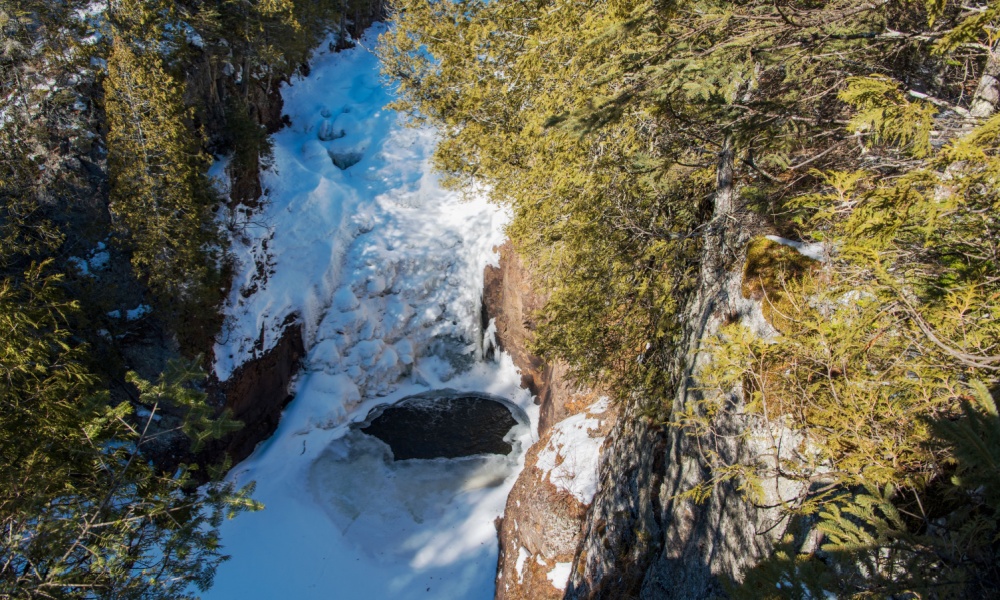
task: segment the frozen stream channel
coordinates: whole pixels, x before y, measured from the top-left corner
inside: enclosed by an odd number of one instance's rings
[[[273,346],[290,315],[303,323],[308,353],[295,392],[276,433],[229,474],[240,484],[256,480],[256,496],[267,509],[224,523],[222,541],[231,559],[219,568],[214,587],[203,597],[217,599],[491,599],[497,558],[495,519],[501,513],[537,424],[537,410],[508,357],[481,362],[479,309],[484,265],[496,259],[491,249],[502,241],[503,214],[482,199],[442,190],[428,163],[436,141],[433,130],[407,128],[384,105],[392,99],[379,76],[377,58],[370,52],[381,29],[374,27],[354,50],[314,55],[310,76],[282,89],[291,125],[274,136],[274,166],[264,177],[268,205],[246,224],[244,237],[233,245],[241,264],[228,307],[229,321],[216,349],[218,377],[225,379],[244,361]],[[509,402],[520,423],[507,436],[511,453],[473,457],[393,460],[388,445],[357,429],[373,408],[443,388],[490,394]]]

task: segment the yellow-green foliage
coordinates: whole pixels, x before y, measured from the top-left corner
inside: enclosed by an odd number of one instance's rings
[[[395,28],[383,36],[382,54],[386,72],[398,82],[403,99],[397,106],[439,123],[447,133],[436,154],[436,164],[458,182],[474,177],[494,182],[494,200],[511,206],[515,217],[507,231],[542,278],[552,297],[541,320],[537,350],[564,359],[584,378],[601,378],[622,395],[657,375],[644,362],[649,350],[670,342],[676,330],[677,287],[698,241],[682,235],[693,227],[698,203],[712,183],[712,169],[664,164],[655,145],[654,106],[648,101],[617,105],[620,66],[614,63],[650,41],[628,26],[628,9],[621,5],[617,11],[581,10],[577,3],[558,0],[543,8],[529,4],[467,1],[451,3],[396,2]],[[663,178],[661,168],[671,171],[671,177]]]
[[[711,214],[718,153],[727,143],[735,148],[738,184],[751,186],[767,211],[814,181],[809,169],[833,161],[845,106],[836,99],[844,84],[844,65],[879,64],[887,58],[865,38],[870,32],[886,30],[899,17],[923,13],[924,5],[894,4],[890,7],[854,10],[854,2],[840,0],[799,7],[796,19],[786,18],[774,3],[695,0],[668,3],[547,0],[539,3],[397,0],[393,5],[395,28],[385,35],[381,52],[386,72],[398,84],[402,100],[395,106],[442,126],[444,134],[435,163],[457,182],[475,177],[492,184],[494,198],[513,207],[514,219],[508,231],[522,252],[546,275],[552,299],[541,320],[540,347],[548,356],[566,358],[580,375],[615,379],[613,387],[627,394],[649,375],[650,358],[668,371],[678,327],[676,312],[694,286],[693,276],[707,216]],[[899,52],[908,51],[914,40],[899,38]]]
[[[900,91],[901,86],[891,78],[874,76],[870,77],[856,77],[848,79],[847,86],[840,94],[840,99],[857,109],[850,122],[849,130],[871,134],[873,141],[895,144],[905,148],[909,153],[918,158],[926,156],[931,149],[930,142],[931,119],[937,111],[933,105],[917,101],[911,102]]]
[[[23,598],[89,598],[98,597],[191,598],[190,585],[205,589],[221,559],[218,528],[225,513],[260,508],[249,497],[252,486],[238,490],[231,484],[210,484],[198,492],[188,467],[159,469],[142,454],[152,438],[148,425],[167,405],[184,412],[183,429],[196,443],[216,437],[238,425],[227,419],[211,420],[214,410],[191,382],[204,377],[196,367],[178,363],[169,366],[156,385],[131,376],[138,390],[135,400],[150,411],[145,420],[135,417],[129,401],[112,405],[97,376],[86,367],[87,348],[77,345],[67,327],[79,306],[62,298],[61,277],[50,273],[51,264],[34,265],[19,277],[0,278],[0,485],[0,526],[6,534],[0,537],[0,596]]]
[[[607,382],[615,391],[669,399],[690,360],[678,346],[682,310],[696,285],[704,249],[711,281],[737,260],[738,249],[726,246],[752,203],[758,218],[828,246],[832,258],[820,267],[762,239],[751,243],[742,292],[764,300],[766,315],[780,333],[775,340],[758,340],[736,324],[722,331],[705,385],[726,392],[743,383],[749,412],[793,427],[804,436],[800,462],[728,464],[701,444],[713,472],[696,496],[716,482],[744,478],[743,488],[752,494],[760,475],[780,473],[812,483],[806,496],[788,503],[829,523],[892,521],[890,485],[923,500],[947,469],[948,448],[930,422],[955,416],[973,378],[995,383],[1000,361],[1000,192],[1000,119],[967,121],[969,97],[995,48],[999,12],[994,3],[904,0],[867,4],[846,0],[803,2],[681,0],[670,2],[516,2],[396,0],[396,27],[383,37],[386,72],[399,84],[402,108],[444,127],[436,164],[458,182],[476,178],[491,184],[494,198],[513,207],[510,235],[547,278],[550,300],[539,320],[538,347],[549,356],[566,358],[578,373]],[[714,415],[732,408],[721,394],[691,395],[691,403],[669,419],[693,436],[712,436]],[[880,545],[886,537],[857,535],[858,544]],[[844,594],[869,592],[856,579],[844,578],[853,588]],[[790,553],[784,567],[796,569],[805,563]]]
[[[986,388],[974,380],[995,382],[1000,353],[1000,271],[996,183],[1000,178],[996,147],[1000,137],[996,117],[969,126],[935,149],[928,144],[932,121],[911,116],[862,101],[877,82],[879,101],[909,110],[892,85],[869,78],[850,81],[842,97],[858,107],[861,121],[878,112],[879,123],[870,120],[869,139],[924,160],[899,163],[889,159],[879,174],[871,169],[824,172],[821,188],[792,202],[809,234],[836,249],[835,258],[812,277],[779,276],[777,284],[797,309],[776,340],[761,340],[732,328],[721,333],[713,375],[723,388],[750,381],[750,408],[772,418],[778,413],[820,452],[812,461],[827,468],[828,494],[840,495],[819,505],[812,498],[801,506],[806,511],[820,510],[818,527],[830,536],[824,549],[842,565],[867,565],[825,589],[846,596],[874,589],[886,594],[934,588],[941,596],[959,597],[996,584],[995,553],[973,530],[996,536],[999,514],[982,497],[952,488],[945,497],[932,484],[943,481],[954,460],[983,476],[994,459],[990,452],[967,452],[984,439],[948,424],[962,415],[961,405],[976,396],[988,399]],[[954,529],[936,536],[916,537],[934,510],[945,510]],[[966,409],[963,423],[974,423],[978,435],[995,440],[994,422]],[[900,519],[892,489],[908,490],[912,521]],[[754,586],[764,579],[773,562],[754,572]],[[797,571],[802,565],[786,557],[783,568]],[[954,554],[955,543],[968,549],[964,558]],[[853,492],[864,485],[868,493]]]
[[[957,396],[937,355],[925,353],[906,330],[900,330],[897,316],[884,311],[883,300],[841,279],[832,281],[809,277],[799,281],[783,281],[784,292],[796,309],[777,340],[765,340],[734,331],[740,324],[722,331],[713,369],[723,388],[749,381],[747,411],[759,411],[768,419],[784,418],[789,426],[806,432],[810,444],[821,452],[816,462],[832,468],[828,477],[848,485],[863,483],[924,485],[938,472],[933,450],[926,445],[930,430],[917,416],[943,414],[955,406]]]
[[[800,199],[811,212],[809,223],[837,250],[837,260],[803,278],[800,270],[759,266],[764,245],[750,246],[744,293],[779,293],[791,318],[780,320],[781,337],[771,342],[729,330],[721,334],[714,372],[726,386],[749,380],[751,392],[749,408],[791,417],[790,425],[807,432],[833,470],[831,475],[848,485],[906,485],[920,489],[941,472],[936,446],[932,445],[928,420],[953,415],[970,376],[988,377],[1000,346],[998,267],[995,257],[996,200],[979,182],[998,174],[989,149],[980,162],[971,162],[970,138],[982,152],[997,140],[978,129],[944,148],[933,163],[886,182],[864,172],[827,174],[825,191]]]
[[[103,301],[122,297],[112,286],[123,285],[129,295],[150,293],[159,322],[172,324],[182,347],[193,355],[211,339],[221,283],[218,271],[221,247],[212,208],[217,201],[205,176],[209,161],[200,125],[223,127],[204,118],[220,116],[224,96],[239,110],[222,136],[250,141],[235,160],[249,166],[267,146],[255,114],[247,109],[301,64],[317,41],[344,22],[344,11],[364,10],[368,1],[114,0],[102,19],[81,18],[89,1],[0,0],[0,285],[0,548],[0,598],[189,598],[209,585],[222,556],[218,528],[223,517],[260,506],[243,489],[193,476],[194,466],[155,463],[165,437],[181,442],[186,434],[192,451],[240,426],[206,402],[200,368],[186,361],[171,362],[149,382],[120,368],[114,352],[131,341],[112,335],[95,349],[81,340],[102,338]],[[106,242],[112,261],[127,255],[145,287],[128,278],[119,265],[84,279],[66,258],[92,247],[97,238]],[[239,62],[245,74],[238,84],[201,71],[224,61]],[[185,82],[212,78],[211,89],[186,89]],[[197,46],[178,33],[191,27],[205,43]],[[78,291],[99,286],[99,301]],[[108,182],[101,179],[106,147]],[[172,418],[156,421],[168,406]]]
[[[826,536],[817,554],[798,553],[793,534],[787,534],[772,555],[748,571],[742,585],[732,590],[734,598],[750,600],[760,598],[806,598],[829,594],[839,597],[880,597],[921,596],[932,590],[935,598],[993,597],[999,568],[992,542],[1000,520],[1000,424],[995,403],[986,387],[979,381],[970,383],[969,395],[963,399],[963,418],[937,420],[932,423],[937,441],[949,449],[956,472],[947,496],[935,500],[947,502],[932,527],[914,526],[928,515],[930,497],[918,502],[894,486],[871,486],[840,494],[823,505],[816,528]]]
[[[158,56],[148,52],[138,53],[121,39],[115,41],[106,79],[109,165],[111,181],[111,210],[132,248],[132,264],[150,286],[163,308],[190,303],[196,299],[200,286],[209,280],[212,262],[206,251],[207,245],[217,241],[210,209],[215,200],[206,177],[208,158],[188,124],[192,112],[183,105],[183,86],[165,71]]]

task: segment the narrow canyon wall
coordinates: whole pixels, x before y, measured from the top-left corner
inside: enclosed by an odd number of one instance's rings
[[[279,340],[273,348],[239,367],[226,382],[216,382],[212,385],[217,404],[222,408],[230,411],[233,418],[245,424],[242,428],[208,445],[202,456],[208,464],[217,463],[226,455],[235,464],[249,456],[259,442],[268,438],[276,429],[283,409],[293,399],[289,392],[289,385],[305,353],[301,324],[290,321],[286,326]]]
[[[203,128],[208,138],[210,149],[215,153],[225,148],[231,152],[234,141],[232,127],[227,111],[238,105],[245,105],[251,122],[259,124],[269,136],[288,124],[280,91],[282,84],[289,84],[297,72],[308,73],[309,64],[291,65],[286,70],[258,80],[249,76],[250,69],[255,69],[253,61],[240,53],[240,44],[234,44],[229,47],[228,57],[202,48],[198,58],[193,60],[184,78],[188,104],[196,107],[195,124]],[[232,208],[241,204],[253,208],[261,201],[262,188],[259,174],[263,166],[259,156],[250,156],[241,164],[230,164],[228,171],[229,179],[229,203]],[[370,25],[386,17],[386,7],[382,0],[372,0],[368,2],[344,2],[344,8],[349,14],[344,14],[339,23],[332,24],[329,31],[338,30],[341,40],[337,48],[342,49],[350,46],[350,38],[358,38]],[[312,33],[316,43],[322,41],[328,30]]]
[[[527,454],[524,468],[508,497],[504,515],[499,524],[500,551],[495,598],[503,600],[534,600],[562,598],[569,572],[584,532],[583,525],[592,496],[566,480],[576,475],[579,480],[596,475],[594,465],[586,458],[598,459],[600,447],[616,420],[616,414],[598,402],[574,415],[575,419],[566,419],[543,433]],[[572,438],[566,435],[586,430],[586,439]]]
[[[500,529],[500,549],[496,597],[504,599],[539,598],[672,598],[695,599],[725,597],[725,586],[767,554],[789,525],[775,506],[794,497],[800,489],[793,482],[776,479],[765,482],[764,499],[755,506],[739,493],[736,481],[715,483],[709,499],[699,504],[681,494],[713,478],[713,468],[700,449],[708,443],[726,464],[796,446],[790,431],[766,427],[759,418],[744,413],[740,389],[718,400],[725,407],[713,422],[711,437],[697,437],[648,415],[679,414],[690,402],[707,399],[697,376],[708,358],[703,342],[727,322],[741,321],[762,337],[774,332],[763,317],[759,301],[742,297],[741,288],[745,246],[755,232],[749,217],[731,220],[743,225],[718,228],[707,236],[699,284],[684,313],[684,341],[674,357],[680,383],[673,399],[631,398],[593,434],[604,436],[597,491],[592,503],[583,504],[551,484],[537,465],[539,454],[551,438],[551,426],[586,409],[586,391],[574,390],[559,367],[548,366],[526,349],[534,323],[530,315],[544,302],[532,288],[531,277],[508,242],[501,250],[500,268],[487,271],[485,302],[487,315],[495,320],[499,343],[511,354],[543,406],[539,441],[528,454],[524,470],[510,496]],[[554,587],[550,579],[555,564],[568,562],[569,582],[565,592]]]
[[[567,366],[562,363],[549,364],[530,352],[530,344],[535,326],[535,313],[544,305],[546,298],[535,283],[528,268],[517,254],[511,242],[507,241],[499,249],[500,259],[498,267],[487,266],[485,270],[483,299],[484,331],[490,319],[494,321],[498,346],[509,354],[522,373],[522,385],[536,395],[540,408],[539,434],[546,431],[554,424],[578,412],[587,404],[580,404],[591,397],[590,390],[580,388],[569,378]]]
[[[227,455],[234,464],[249,456],[258,443],[268,438],[276,430],[282,409],[293,399],[289,392],[289,385],[306,353],[301,324],[289,321],[275,346],[239,367],[226,382],[213,382],[210,386],[218,408],[231,411],[233,418],[244,423],[244,428],[208,445],[198,460],[214,464]],[[270,135],[288,124],[288,117],[282,114],[284,105],[280,90],[282,84],[288,83],[288,77],[282,76],[267,81],[265,85],[251,85],[250,78],[241,77],[243,60],[238,55],[222,61],[203,52],[203,59],[186,75],[187,93],[203,111],[197,115],[198,122],[205,125],[212,145],[225,145],[226,106],[230,95],[241,95],[250,112],[250,117]],[[260,206],[262,190],[260,180],[262,164],[258,156],[251,163],[235,168],[230,164],[228,199],[231,206],[242,205],[252,208]],[[385,17],[385,4],[377,0],[366,4],[354,3],[353,18],[338,25],[347,36],[358,37],[373,23]],[[302,64],[298,69],[307,73],[310,66]]]
[[[724,397],[709,397],[699,379],[699,371],[709,359],[704,343],[725,323],[739,321],[761,336],[771,336],[773,331],[762,315],[760,302],[742,297],[741,287],[746,245],[755,232],[753,215],[725,215],[708,228],[697,289],[684,310],[684,341],[675,356],[681,378],[669,412],[678,416],[689,403],[710,399],[722,407],[711,423],[711,432],[700,434],[654,422],[645,416],[650,402],[664,402],[660,399],[633,398],[623,410],[623,415],[611,434],[602,457],[599,490],[587,516],[584,537],[576,556],[566,598],[659,598],[702,599],[726,597],[725,583],[739,580],[743,572],[767,554],[789,526],[777,506],[800,492],[798,484],[782,479],[764,481],[764,497],[755,505],[737,490],[739,481],[719,481],[703,448],[711,448],[725,465],[774,454],[787,459],[796,440],[790,431],[765,426],[758,417],[744,413],[742,391],[736,390]],[[682,494],[705,482],[711,483],[712,495],[701,504]]]
[[[599,393],[578,386],[568,377],[566,366],[561,364],[550,365],[530,352],[530,343],[534,324],[534,314],[546,301],[534,284],[529,270],[508,240],[500,249],[500,267],[487,267],[484,282],[484,330],[490,319],[494,322],[498,346],[510,354],[522,373],[522,385],[531,390],[540,406],[539,439],[528,452],[523,470],[508,497],[504,516],[498,523],[500,551],[496,587],[496,598],[504,600],[538,600],[562,598],[566,575],[559,576],[561,568],[568,568],[582,539],[584,519],[588,504],[553,482],[551,470],[539,467],[540,454],[547,453],[562,465],[573,460],[571,448],[560,448],[553,427],[576,414],[586,416],[592,427],[586,434],[596,444],[600,443],[614,424],[616,416],[613,408],[589,415],[588,410],[598,399]]]

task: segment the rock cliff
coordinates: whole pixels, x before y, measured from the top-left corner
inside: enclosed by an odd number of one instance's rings
[[[558,363],[551,366],[530,351],[535,313],[546,301],[535,285],[530,271],[509,241],[499,248],[500,258],[499,267],[487,267],[484,280],[484,328],[493,320],[498,346],[510,354],[522,373],[522,385],[531,390],[540,406],[539,439],[528,452],[524,469],[507,499],[504,518],[498,523],[500,551],[497,577],[496,598],[505,600],[562,598],[567,576],[559,570],[568,568],[582,539],[584,519],[591,497],[575,495],[552,465],[573,469],[572,475],[597,474],[594,465],[577,464],[580,442],[590,445],[583,453],[592,452],[595,459],[601,444],[615,421],[615,411],[594,407],[600,395],[589,389],[579,387],[568,377],[566,365]],[[562,441],[560,426],[576,414],[584,418],[583,436]],[[545,454],[551,457],[546,465]]]
[[[490,319],[494,322],[497,345],[509,354],[522,373],[522,385],[536,395],[540,410],[539,433],[547,431],[551,426],[567,417],[580,412],[586,405],[583,401],[592,397],[590,390],[579,388],[568,375],[567,365],[559,362],[550,365],[530,351],[530,346],[535,325],[535,314],[544,304],[546,299],[535,283],[529,269],[517,254],[511,242],[507,241],[499,249],[499,267],[487,266],[484,274],[483,313],[484,317],[483,330],[487,329]]]
[[[593,435],[603,435],[597,489],[592,502],[582,503],[552,485],[538,466],[538,457],[552,437],[551,428],[566,417],[587,410],[579,391],[564,379],[565,368],[549,366],[526,350],[533,325],[531,314],[543,301],[532,288],[531,277],[509,243],[502,248],[500,268],[487,272],[485,302],[488,316],[494,318],[500,343],[513,356],[542,405],[540,439],[527,456],[526,467],[512,491],[500,529],[497,598],[724,598],[726,582],[739,580],[743,571],[766,554],[789,526],[775,506],[795,496],[799,488],[780,478],[765,482],[763,501],[753,504],[740,494],[734,481],[718,481],[700,445],[710,443],[721,460],[730,463],[752,456],[772,455],[792,438],[791,432],[765,428],[759,420],[744,413],[740,389],[720,400],[725,408],[713,420],[710,434],[698,435],[665,424],[691,402],[705,399],[697,376],[707,357],[703,342],[725,323],[740,320],[764,337],[774,332],[763,316],[759,301],[742,297],[741,286],[746,244],[757,233],[752,216],[740,216],[741,226],[717,225],[706,234],[698,285],[685,307],[684,341],[673,358],[679,384],[673,399],[633,398],[616,409]],[[680,494],[706,482],[713,484],[713,494],[700,504]],[[553,585],[554,566],[560,562],[569,581],[564,592]],[[776,453],[787,458],[787,449]]]
[[[681,494],[705,482],[712,482],[715,474],[703,448],[708,443],[723,462],[730,464],[748,456],[761,456],[770,451],[773,439],[788,438],[789,431],[764,431],[758,421],[742,413],[742,394],[737,392],[722,401],[726,408],[712,420],[712,431],[698,436],[644,416],[651,413],[648,399],[631,398],[610,436],[602,457],[599,489],[586,519],[584,536],[576,555],[567,598],[676,598],[693,599],[725,597],[725,582],[738,580],[745,569],[758,561],[787,527],[775,505],[794,496],[795,491],[789,481],[767,481],[764,501],[753,505],[738,491],[736,481],[714,482],[711,496],[701,504]],[[670,411],[676,415],[690,402],[702,399],[697,372],[706,359],[703,341],[728,320],[740,320],[758,327],[758,335],[769,335],[757,302],[742,297],[739,258],[733,257],[738,263],[715,278],[704,277],[688,309],[686,339],[680,363],[684,371]],[[754,432],[746,442],[739,435],[748,429]],[[741,238],[734,248],[742,248],[746,240]]]
[[[798,491],[791,482],[779,479],[763,482],[763,497],[753,504],[738,489],[739,482],[720,475],[713,467],[734,464],[749,457],[789,457],[791,431],[767,429],[760,420],[743,412],[743,396],[739,388],[723,398],[712,398],[700,380],[700,370],[709,360],[706,343],[724,323],[740,321],[764,338],[774,332],[764,318],[759,301],[742,296],[743,269],[748,242],[765,228],[760,218],[738,206],[733,180],[733,154],[725,149],[719,156],[713,216],[704,228],[697,283],[683,310],[683,338],[668,365],[678,383],[672,399],[630,398],[602,456],[599,489],[586,519],[584,539],[577,552],[566,598],[677,598],[692,599],[725,597],[725,583],[740,580],[745,569],[763,557],[788,527],[778,507]],[[722,408],[708,420],[708,426],[699,431],[664,425],[705,399]],[[703,483],[711,486],[711,494],[700,504],[684,493]],[[644,415],[660,414],[661,423]]]
[[[243,428],[208,446],[200,458],[210,463],[217,462],[227,454],[234,464],[247,457],[258,443],[268,438],[276,429],[282,410],[294,398],[289,393],[289,386],[305,353],[302,325],[293,319],[285,323],[285,329],[275,346],[243,364],[224,382],[213,381],[210,386],[218,408],[231,411],[233,418],[244,423]],[[225,147],[231,136],[225,131],[227,102],[230,96],[242,97],[249,111],[249,117],[271,135],[289,123],[280,91],[281,85],[288,83],[293,74],[289,73],[256,85],[238,75],[249,68],[246,58],[232,53],[227,61],[214,60],[207,52],[187,75],[186,82],[189,98],[201,111],[196,115],[198,122],[205,125],[212,145]],[[240,165],[230,164],[228,170],[228,203],[232,208],[243,204],[248,210],[258,208],[263,200],[260,175],[263,164],[255,154],[250,162]],[[363,6],[357,3],[351,20],[344,20],[339,24],[341,44],[338,49],[349,47],[351,38],[357,37],[373,23],[386,15],[383,2],[373,2]],[[304,63],[297,70],[307,75],[310,66]],[[201,343],[210,349],[214,339],[207,337]],[[268,258],[265,253],[258,268],[264,270]]]
[[[305,355],[301,323],[288,322],[279,340],[272,349],[243,364],[223,383],[216,382],[212,385],[218,406],[231,412],[233,418],[244,423],[242,428],[208,445],[203,455],[208,463],[215,463],[227,455],[235,464],[252,454],[257,443],[269,437],[276,430],[283,408],[294,398],[289,393],[289,385],[298,368],[300,361]]]

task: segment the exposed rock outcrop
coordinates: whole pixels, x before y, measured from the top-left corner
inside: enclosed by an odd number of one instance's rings
[[[244,423],[244,427],[209,445],[204,454],[210,463],[216,462],[227,454],[234,464],[249,456],[257,444],[271,435],[277,427],[283,408],[293,399],[288,391],[290,382],[297,371],[299,363],[305,354],[301,325],[297,323],[288,323],[279,340],[272,349],[240,366],[227,381],[215,385],[223,407],[231,411],[233,418]]]
[[[498,563],[496,598],[502,600],[531,600],[563,597],[570,569],[583,535],[583,524],[592,495],[585,479],[596,477],[596,466],[586,458],[598,459],[600,447],[615,421],[615,413],[603,406],[592,413],[599,402],[579,413],[583,419],[567,419],[545,432],[527,454],[525,467],[508,497],[504,516],[499,523],[500,552]],[[567,442],[564,429],[586,435],[586,440],[576,440],[576,445]]]
[[[579,411],[562,370],[545,364],[527,350],[533,325],[531,315],[544,301],[532,288],[532,279],[508,242],[501,250],[501,267],[487,272],[485,302],[488,315],[496,320],[497,337],[525,374],[525,383],[540,396],[543,416],[539,443],[528,453],[525,469],[510,495],[501,530],[496,598],[676,598],[695,599],[725,597],[725,582],[735,580],[767,553],[789,527],[778,506],[799,494],[798,484],[780,478],[764,481],[763,497],[754,505],[737,489],[738,482],[717,477],[701,448],[708,443],[722,463],[731,464],[766,455],[788,460],[797,441],[791,431],[766,426],[758,417],[744,413],[742,393],[738,388],[724,398],[708,398],[698,374],[709,359],[704,342],[726,323],[740,320],[762,337],[774,334],[757,301],[743,296],[741,288],[747,241],[759,232],[752,214],[733,218],[734,207],[721,184],[714,226],[707,229],[698,286],[686,303],[683,341],[672,358],[679,384],[673,399],[632,398],[607,425],[596,495],[589,506],[554,486],[537,466],[538,457],[552,436],[551,425]],[[701,435],[666,425],[669,414],[678,415],[693,401],[715,399],[724,407],[711,422],[711,433]],[[565,593],[553,586],[550,574],[559,562],[570,578]],[[710,497],[700,504],[683,493],[706,483],[714,489]]]
[[[508,456],[514,449],[509,437],[513,427],[528,424],[527,415],[518,407],[502,398],[485,394],[443,389],[408,397],[388,406],[380,406],[373,409],[358,430],[379,439],[390,447],[394,460],[429,459],[470,457],[488,454]]]
[[[505,600],[561,598],[568,574],[564,571],[572,562],[583,533],[583,523],[588,504],[553,482],[550,472],[539,467],[539,455],[545,452],[554,453],[555,461],[563,464],[569,451],[560,454],[553,446],[554,426],[572,416],[585,413],[599,395],[576,385],[568,376],[566,364],[549,365],[529,350],[534,325],[534,314],[546,301],[534,284],[530,271],[508,240],[500,249],[500,267],[486,267],[484,288],[484,329],[493,318],[498,346],[510,354],[522,373],[522,385],[531,390],[540,406],[539,440],[527,453],[525,467],[508,497],[504,516],[498,523],[500,551],[498,562],[496,597]],[[608,410],[600,414],[597,426],[586,433],[591,438],[601,442],[615,421],[614,411]]]
[[[499,249],[500,258],[499,267],[487,266],[484,279],[484,331],[490,319],[494,320],[498,346],[510,355],[522,374],[522,385],[536,395],[540,408],[539,433],[547,431],[551,426],[565,418],[580,411],[592,401],[590,391],[577,385],[568,375],[567,365],[560,363],[550,364],[530,352],[530,344],[535,326],[535,313],[544,305],[546,298],[536,285],[529,269],[508,239]]]
[[[633,398],[626,406],[604,449],[598,492],[586,520],[585,533],[574,562],[567,598],[668,598],[701,599],[725,597],[725,581],[738,581],[745,569],[767,554],[789,525],[778,507],[799,493],[798,485],[783,479],[764,480],[764,498],[754,505],[737,489],[738,482],[718,477],[702,448],[711,447],[719,462],[731,464],[765,456],[789,459],[792,434],[786,430],[767,429],[759,418],[744,413],[742,392],[737,389],[725,398],[714,398],[723,408],[713,418],[708,433],[663,426],[647,417],[651,405],[663,403],[662,399]],[[754,215],[742,214],[734,218],[732,205],[716,200],[717,217],[707,230],[698,285],[685,310],[684,341],[677,349],[678,386],[669,412],[677,416],[692,402],[709,399],[699,380],[699,370],[709,359],[704,343],[726,322],[741,321],[763,337],[773,332],[763,317],[760,303],[741,294],[743,254],[754,229]],[[681,494],[707,482],[713,488],[710,497],[701,504]]]

